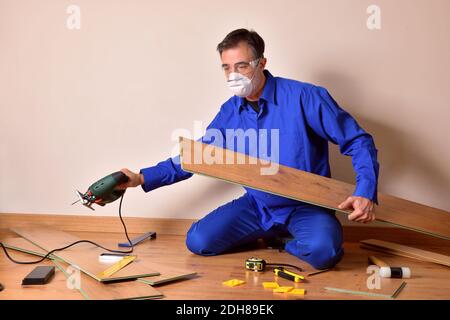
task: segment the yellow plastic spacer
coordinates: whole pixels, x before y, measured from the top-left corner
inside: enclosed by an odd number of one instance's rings
[[[297,288],[299,289],[294,289],[288,292],[290,294],[300,295],[304,295],[305,293],[305,289],[301,289]]]
[[[276,282],[263,282],[262,285],[265,288],[269,288],[274,289],[279,287],[278,283]]]
[[[233,287],[243,284],[245,284],[245,281],[236,279],[233,279],[226,281],[222,283],[222,284],[226,286]]]
[[[293,291],[293,287],[289,286],[281,286],[283,287],[279,287],[273,290],[274,293],[286,293],[291,291],[292,289]]]

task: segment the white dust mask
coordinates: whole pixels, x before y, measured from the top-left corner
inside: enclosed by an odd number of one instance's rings
[[[254,91],[255,87],[255,83],[254,78],[256,73],[256,69],[259,64],[260,60],[258,58],[256,66],[251,79],[244,75],[240,73],[234,72],[230,73],[228,78],[227,85],[231,92],[237,96],[242,97],[246,97],[250,95]]]
[[[233,94],[240,97],[245,97],[249,96],[252,92],[254,87],[253,85],[253,81],[247,77],[239,73],[233,72],[234,73],[230,73],[229,78],[227,82],[228,87]]]

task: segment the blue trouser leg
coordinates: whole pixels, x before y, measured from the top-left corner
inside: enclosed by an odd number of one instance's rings
[[[343,242],[342,227],[332,210],[306,204],[297,208],[291,215],[287,223],[287,227],[290,233],[294,236],[294,240],[287,243],[285,247],[286,251],[302,260],[307,262],[317,269],[324,269],[332,267],[339,262],[344,253],[342,246]]]
[[[187,234],[186,244],[189,250],[200,255],[214,255],[222,253],[236,247],[258,239],[267,234],[261,227],[258,220],[255,207],[247,195],[243,196],[217,208],[203,218],[193,224]]]
[[[262,237],[271,237],[282,232],[284,228],[274,228],[268,231],[262,229],[259,222],[256,209],[248,196],[246,195],[219,207],[192,225],[187,235],[186,244],[189,250],[196,254],[203,255],[216,255],[224,252]],[[287,252],[307,262],[317,269],[324,269],[334,266],[343,257],[342,238],[342,228],[333,211],[315,206],[304,204],[293,211],[284,227],[295,239],[287,243],[285,248]]]

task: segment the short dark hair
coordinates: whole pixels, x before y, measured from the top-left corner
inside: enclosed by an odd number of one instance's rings
[[[219,52],[220,56],[224,50],[234,48],[242,41],[245,41],[249,45],[253,52],[255,60],[256,59],[262,58],[264,54],[265,46],[264,40],[262,39],[258,33],[253,30],[249,30],[241,28],[242,29],[237,29],[229,33],[217,46],[217,51]]]

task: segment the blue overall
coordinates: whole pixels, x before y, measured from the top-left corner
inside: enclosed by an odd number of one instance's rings
[[[339,145],[340,153],[352,157],[352,162],[356,175],[356,187],[352,195],[367,198],[377,203],[377,185],[379,170],[377,159],[377,151],[372,137],[361,128],[352,116],[341,108],[324,88],[306,83],[272,76],[269,71],[265,70],[266,82],[258,104],[260,108],[258,113],[242,98],[234,96],[224,103],[219,112],[210,124],[202,140],[206,143],[210,143],[267,160],[273,160],[274,153],[271,147],[271,139],[266,136],[273,129],[278,130],[279,142],[276,163],[328,177],[331,177],[328,155],[328,141]],[[342,228],[335,215],[334,211],[246,187],[246,193],[241,197],[221,206],[193,224],[188,232],[186,243],[189,250],[200,255],[217,255],[264,236],[275,236],[281,233],[290,233],[294,239],[286,244],[286,251],[318,269],[328,268],[335,265],[343,256],[342,239]],[[192,174],[181,170],[178,156],[140,170],[144,177],[143,191],[148,192],[157,188],[175,183],[190,178]],[[256,130],[256,144],[251,144],[250,139],[243,145],[230,140],[237,138],[228,134],[229,129]],[[267,148],[260,148],[263,138]],[[217,140],[217,131],[221,136]],[[214,131],[215,135],[208,133]]]

